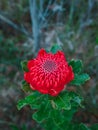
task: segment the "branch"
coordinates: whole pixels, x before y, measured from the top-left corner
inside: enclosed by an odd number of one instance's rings
[[[40,12],[43,17],[44,5],[44,0],[40,0]]]
[[[40,7],[39,14],[40,25],[45,21],[44,14],[43,16],[44,8],[44,0],[40,0],[40,4],[39,9]]]
[[[38,15],[39,17],[39,12],[37,6],[37,1],[35,0],[29,0],[30,9],[30,13],[32,26],[32,32],[34,39],[34,44],[33,48],[34,46],[34,51],[38,52],[37,51],[39,50],[40,46],[40,32],[39,23],[40,22],[39,19]]]
[[[52,1],[54,0],[49,0],[46,8],[44,12],[43,11],[43,16],[42,17],[43,21],[41,22],[40,23],[40,28],[46,27],[49,21],[50,18],[51,20],[51,16],[53,16],[55,12],[53,12],[49,11],[50,6],[56,3],[56,0]]]
[[[18,31],[19,31],[24,34],[28,37],[32,38],[32,36],[28,33],[24,27],[20,27],[10,20],[4,16],[0,14],[0,20],[1,20],[6,23],[10,26],[17,30]]]
[[[47,7],[44,13],[44,17],[48,16],[49,7],[52,3],[52,0],[49,0]]]
[[[92,17],[91,16],[91,12],[93,8],[94,4],[94,0],[92,1],[93,0],[88,0],[88,13],[87,11],[88,15],[88,18]]]

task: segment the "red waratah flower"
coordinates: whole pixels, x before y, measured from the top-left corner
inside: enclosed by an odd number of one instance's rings
[[[30,85],[31,89],[36,90],[44,94],[49,94],[53,96],[55,96],[59,94],[65,87],[63,86],[70,82],[74,78],[74,74],[71,66],[68,66],[68,64],[66,60],[63,52],[62,51],[58,51],[56,54],[48,53],[43,49],[41,49],[38,54],[37,58],[28,61],[28,62],[27,66],[29,70],[29,72],[25,72],[24,74],[24,78]]]

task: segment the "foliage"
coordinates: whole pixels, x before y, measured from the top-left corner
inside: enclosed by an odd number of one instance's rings
[[[55,44],[51,47],[50,52],[52,52],[54,54],[58,51],[63,49],[57,44]]]
[[[71,65],[73,69],[75,76],[74,80],[70,83],[73,85],[79,86],[83,84],[88,80],[90,79],[89,75],[84,73],[81,74],[82,68],[82,62],[83,61],[79,60],[74,61],[76,60],[71,60],[69,63],[69,65]]]
[[[27,61],[22,61],[21,63],[22,69],[26,72],[28,72],[27,63]]]

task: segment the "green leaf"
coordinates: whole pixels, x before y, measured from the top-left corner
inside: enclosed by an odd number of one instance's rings
[[[75,74],[75,78],[74,79],[71,83],[73,85],[79,86],[83,84],[90,79],[89,75],[84,73],[85,74],[77,75],[79,74]]]
[[[47,118],[49,119],[45,121],[44,126],[44,130],[59,130],[63,130],[61,126],[61,129],[59,128],[58,123],[57,125],[54,121],[54,118],[53,120],[50,116],[50,118]],[[58,116],[59,119],[59,123],[61,121],[59,117]]]
[[[75,107],[70,106],[72,107],[71,110],[67,110],[63,111],[64,118],[65,117],[67,117],[63,119],[66,120],[64,121],[71,122],[72,119],[75,112],[77,112],[78,109]]]
[[[25,98],[18,101],[17,106],[18,110],[20,110],[22,108],[27,105],[32,105],[32,108],[34,103],[34,107],[36,105],[37,106],[39,99],[41,99],[41,97],[39,95],[39,93],[35,92],[34,93],[26,97]]]
[[[25,60],[21,62],[21,64],[23,71],[28,72],[27,63],[29,62]]]
[[[52,107],[56,108],[57,109],[61,109],[70,110],[71,109],[71,105],[70,102],[71,98],[68,93],[64,94],[65,93],[61,94],[56,97],[52,100]],[[54,103],[54,107],[53,105]]]
[[[57,44],[55,44],[51,47],[50,52],[52,52],[54,55],[57,51],[62,50],[60,46]]]
[[[39,110],[32,115],[32,118],[38,122],[39,123],[40,123],[47,119],[48,117],[49,119],[50,111],[52,109],[48,109],[51,108],[49,106],[49,102],[45,103],[41,103],[40,105],[41,105]]]
[[[51,104],[54,109],[59,109],[59,110],[63,109],[66,110],[70,110],[72,105],[72,102],[70,101],[72,101],[78,105],[79,106],[83,106],[81,105],[82,99],[80,96],[73,92],[64,92],[62,93],[56,97],[55,97],[51,100]]]
[[[77,96],[72,99],[72,100],[78,104],[79,106],[83,108],[83,105],[80,103],[84,100],[82,99],[84,98]]]
[[[39,102],[34,103],[36,104],[30,104],[31,109],[34,109],[35,110],[40,108]]]
[[[24,107],[24,106],[28,104],[25,99],[21,99],[23,100],[19,100],[17,106],[18,111],[19,110]]]
[[[61,124],[65,121],[64,119],[66,118],[64,116],[62,112],[63,111],[57,110],[52,109],[50,115],[51,118],[55,124],[59,126]]]
[[[26,81],[22,81],[22,90],[27,93],[28,92],[33,92],[33,91],[30,87],[30,86]]]
[[[69,65],[71,65],[73,69],[73,72],[76,74],[80,73],[83,66],[82,61],[81,60],[77,60],[71,59],[73,60],[69,61]]]
[[[69,60],[69,65],[71,65],[75,74],[75,78],[74,79],[71,83],[73,85],[79,86],[83,84],[88,80],[90,79],[89,75],[87,74],[80,74],[80,73],[82,69],[82,65],[83,67],[82,62],[81,60],[71,60],[70,62]]]
[[[64,121],[65,124],[65,121],[68,125],[68,122],[71,122],[73,115],[77,110],[72,108],[71,110],[64,110],[64,111],[53,109],[50,114],[50,116],[57,125],[61,125]]]

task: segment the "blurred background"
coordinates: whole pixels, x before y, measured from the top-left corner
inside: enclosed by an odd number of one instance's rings
[[[85,102],[85,108],[78,111],[75,116],[78,122],[83,122],[89,126],[95,123],[98,123],[98,0],[0,0],[0,130],[41,130],[40,126],[33,121],[31,116],[32,112],[28,106],[19,111],[17,110],[16,105],[18,100],[26,95],[21,89],[21,82],[23,79],[23,72],[21,68],[20,63],[22,60],[34,58],[40,48],[44,48],[49,49],[52,45],[52,44],[56,43],[62,47],[68,60],[73,58],[75,59],[79,59],[83,60],[84,65],[84,69],[83,71],[89,74],[91,78],[86,84],[78,88],[70,87],[70,89],[79,89],[79,90],[84,98]]]

